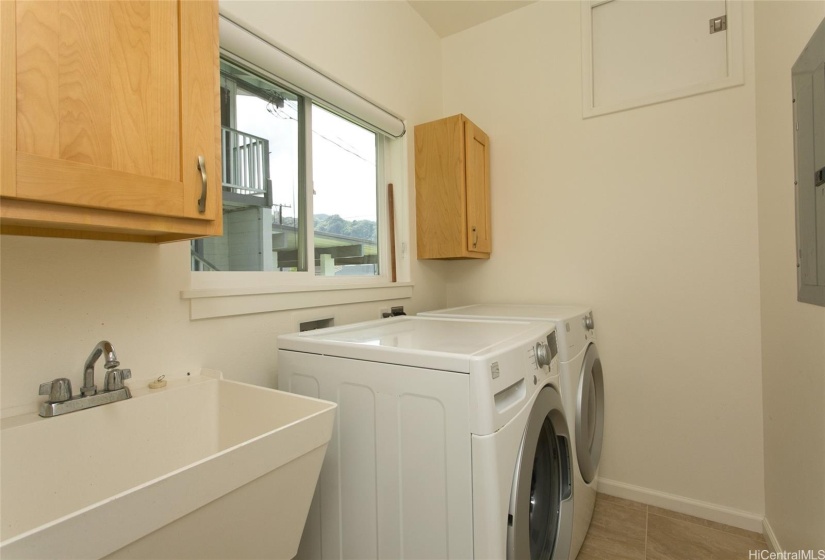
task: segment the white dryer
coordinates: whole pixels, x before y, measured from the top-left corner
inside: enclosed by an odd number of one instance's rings
[[[598,474],[604,431],[604,390],[602,364],[596,345],[594,322],[591,309],[584,306],[554,305],[478,304],[422,313],[418,316],[447,317],[458,317],[491,320],[546,320],[555,324],[560,348],[560,379],[561,391],[575,450],[574,507],[574,526],[571,548],[571,558],[575,558],[579,551],[585,538],[593,513],[598,485]]]
[[[458,320],[406,316],[279,336],[278,388],[338,402],[336,421],[297,558],[332,559],[423,559],[568,560],[573,522],[573,463],[570,435],[558,386],[557,342],[554,325],[546,322]]]

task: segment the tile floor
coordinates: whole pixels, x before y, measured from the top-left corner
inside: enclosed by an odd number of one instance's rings
[[[590,527],[577,560],[749,560],[749,551],[769,549],[761,534],[610,496],[599,493]]]

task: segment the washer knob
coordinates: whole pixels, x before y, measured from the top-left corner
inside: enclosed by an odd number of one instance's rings
[[[551,353],[548,344],[545,342],[537,342],[535,348],[536,363],[538,367],[551,366]]]
[[[592,313],[588,313],[590,314],[585,315],[583,319],[584,327],[585,325],[586,330],[592,330],[594,327],[594,322],[593,318]]]

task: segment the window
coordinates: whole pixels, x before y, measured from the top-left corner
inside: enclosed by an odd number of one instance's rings
[[[375,276],[382,273],[383,225],[380,209],[380,193],[383,146],[388,140],[384,135],[364,127],[269,77],[263,76],[234,61],[221,58],[221,131],[224,232],[222,236],[192,241],[191,270],[201,272],[228,271],[275,271],[320,276]]]
[[[180,295],[190,302],[191,320],[382,301],[392,301],[412,297],[410,277],[407,141],[405,121],[221,14],[219,20],[221,55],[221,133],[224,236],[192,241],[189,285]]]

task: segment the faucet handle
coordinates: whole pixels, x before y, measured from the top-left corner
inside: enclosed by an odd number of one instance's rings
[[[121,389],[124,387],[123,380],[131,378],[131,369],[111,369],[106,372],[104,384],[104,391],[112,391]]]
[[[72,395],[71,383],[68,378],[57,378],[55,380],[41,384],[39,388],[39,395],[49,395],[48,402],[63,402],[71,399]]]

